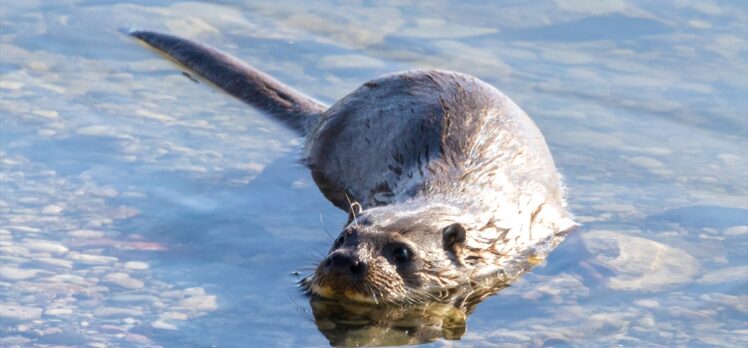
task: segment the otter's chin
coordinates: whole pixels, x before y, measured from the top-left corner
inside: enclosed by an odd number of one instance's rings
[[[333,289],[332,287],[328,286],[322,286],[318,284],[312,284],[310,288],[311,293],[327,299],[344,299],[357,302],[370,303],[378,303],[378,301],[369,295],[364,294],[357,291],[348,289],[342,290]]]

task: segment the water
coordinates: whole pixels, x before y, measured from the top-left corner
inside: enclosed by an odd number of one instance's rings
[[[465,345],[540,346],[736,346],[748,344],[748,8],[745,2],[682,1],[668,4],[640,1],[592,2],[560,0],[554,2],[486,4],[469,2],[306,4],[276,1],[269,4],[233,3],[78,1],[60,2],[4,1],[0,7],[0,109],[2,113],[0,195],[0,345],[179,346],[326,346],[330,344],[315,324],[308,299],[296,288],[297,271],[304,276],[316,262],[347,217],[324,199],[296,158],[301,140],[253,110],[206,85],[193,83],[167,62],[118,32],[124,28],[148,29],[184,35],[226,50],[328,104],[378,74],[415,67],[439,67],[471,73],[500,88],[529,112],[544,133],[569,189],[569,204],[583,224],[540,266],[474,309],[460,338]],[[455,341],[440,339],[428,345],[447,346]]]

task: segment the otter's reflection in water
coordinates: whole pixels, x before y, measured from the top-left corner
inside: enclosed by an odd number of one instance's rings
[[[511,281],[532,267],[529,262],[509,276],[505,273],[435,295],[436,300],[427,303],[403,305],[363,303],[346,300],[329,299],[313,296],[309,301],[318,329],[329,341],[332,346],[379,346],[410,345],[431,342],[439,339],[458,340],[465,334],[467,318],[481,301],[509,286]]]

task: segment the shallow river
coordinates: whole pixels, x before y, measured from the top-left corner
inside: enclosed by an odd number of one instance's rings
[[[0,7],[0,312],[0,346],[59,345],[84,346],[329,346],[314,321],[308,300],[296,286],[298,275],[308,275],[347,217],[324,199],[297,158],[301,140],[257,112],[205,84],[192,82],[170,63],[121,33],[121,29],[147,29],[179,34],[224,49],[326,103],[332,103],[367,80],[384,73],[418,67],[434,67],[468,72],[498,87],[523,107],[544,133],[568,187],[570,207],[582,224],[541,266],[475,308],[458,343],[473,346],[748,346],[748,5],[744,2],[679,1],[668,3],[626,0],[584,3],[578,0],[560,0],[533,4],[431,1],[418,4],[363,2],[358,4],[273,2],[268,4],[98,0],[94,1],[3,1]],[[449,346],[457,341],[438,339],[426,345]]]

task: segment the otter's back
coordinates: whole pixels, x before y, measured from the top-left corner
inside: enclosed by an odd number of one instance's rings
[[[437,70],[419,70],[386,75],[365,84],[335,104],[323,114],[320,122],[310,131],[305,148],[305,159],[322,191],[336,206],[347,209],[350,200],[360,202],[365,208],[404,201],[420,193],[431,191],[437,193],[450,190],[459,181],[464,188],[472,186],[465,172],[484,165],[511,167],[503,150],[527,154],[533,163],[523,163],[530,169],[522,169],[522,181],[535,174],[526,172],[537,166],[543,184],[558,192],[559,184],[551,156],[540,133],[530,119],[510,100],[494,88],[473,77],[464,74]],[[475,187],[480,190],[502,190],[507,188],[497,187]]]

